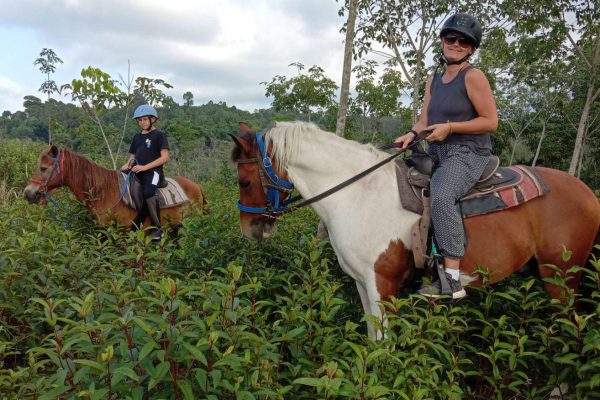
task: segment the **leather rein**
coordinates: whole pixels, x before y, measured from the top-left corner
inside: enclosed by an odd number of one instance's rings
[[[265,146],[262,132],[256,132],[256,138],[259,152],[258,156],[254,158],[236,161],[236,164],[255,163],[259,163],[259,173],[263,189],[267,198],[267,202],[265,207],[252,207],[244,205],[238,200],[237,205],[238,209],[245,212],[253,214],[260,214],[268,218],[274,219],[303,207],[307,206],[325,198],[357,181],[383,166],[417,144],[432,132],[428,130],[424,130],[417,134],[405,149],[399,151],[367,169],[331,188],[321,193],[292,206],[292,204],[302,199],[302,196],[297,196],[287,199],[282,200],[280,193],[282,192],[289,195],[294,189],[293,183],[279,178],[273,169],[273,164]],[[391,143],[378,148],[384,150],[401,147],[398,143]]]

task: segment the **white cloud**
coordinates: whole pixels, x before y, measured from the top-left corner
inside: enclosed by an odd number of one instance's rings
[[[287,64],[298,61],[309,67],[315,64],[323,67],[329,77],[340,82],[344,36],[338,31],[344,22],[336,13],[341,4],[333,0],[159,0],[21,0],[0,5],[0,43],[10,47],[10,42],[23,40],[20,48],[15,48],[19,58],[6,66],[0,64],[0,73],[25,89],[26,94],[39,95],[36,91],[44,77],[31,64],[43,47],[52,48],[64,61],[53,77],[60,85],[78,77],[81,69],[90,65],[100,68],[117,78],[119,73],[126,76],[128,60],[134,74],[164,79],[175,86],[171,93],[176,101],[182,101],[182,93],[192,90],[196,103],[211,99],[251,110],[270,105],[259,82],[268,81],[277,74],[289,76],[297,72]],[[11,108],[23,101],[19,99],[10,103],[0,102],[0,108]]]
[[[4,76],[0,76],[0,112],[7,110],[13,111],[22,108],[23,98],[27,94],[27,89],[16,82],[9,78]]]

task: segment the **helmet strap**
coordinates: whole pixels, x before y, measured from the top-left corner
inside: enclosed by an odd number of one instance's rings
[[[468,60],[471,55],[472,54],[467,55],[461,59],[456,61],[448,61],[446,57],[443,54],[439,57],[438,62],[439,62],[438,67],[443,64],[450,65],[462,64],[464,62]]]

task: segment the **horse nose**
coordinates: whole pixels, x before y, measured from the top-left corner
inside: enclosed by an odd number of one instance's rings
[[[31,203],[35,203],[39,198],[37,188],[33,188],[29,185],[28,184],[23,191],[23,195],[28,202]]]

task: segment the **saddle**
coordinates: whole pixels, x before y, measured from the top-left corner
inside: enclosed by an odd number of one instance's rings
[[[492,156],[476,185],[459,201],[459,208],[463,218],[486,214],[503,210],[517,206],[534,198],[547,194],[549,190],[546,184],[533,168],[522,165],[517,165],[509,167],[499,167],[499,160],[498,156]],[[434,166],[433,158],[423,152],[415,152],[412,156],[404,159],[396,160],[396,172],[402,207],[422,216],[412,228],[412,247],[415,264],[418,268],[424,268],[431,217],[429,211],[429,185]]]
[[[177,181],[171,178],[165,178],[158,182],[156,194],[161,209],[175,207],[190,201],[188,197]],[[121,199],[128,206],[138,211],[142,209],[144,203],[143,194],[143,187],[141,183],[133,173],[127,181],[127,174],[120,171],[118,173],[118,180]],[[128,182],[127,187],[124,187],[126,181]]]

